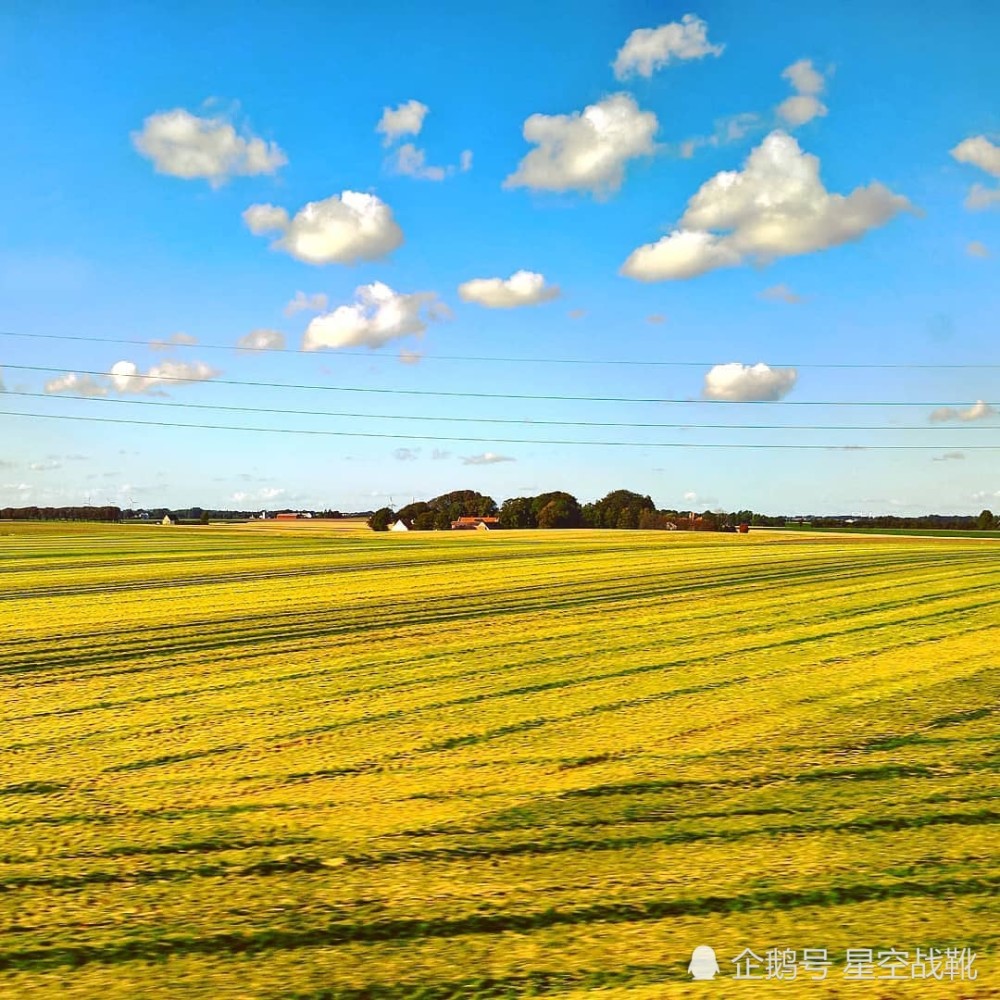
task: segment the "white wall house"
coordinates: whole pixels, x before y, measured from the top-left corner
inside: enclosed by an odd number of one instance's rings
[[[391,524],[388,530],[395,532],[405,532],[411,530],[402,520],[397,520]]]

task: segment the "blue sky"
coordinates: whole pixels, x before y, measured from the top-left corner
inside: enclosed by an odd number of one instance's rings
[[[300,3],[130,5],[39,3],[0,11],[6,154],[1,161],[0,330],[29,336],[0,336],[0,505],[108,502],[154,506],[366,508],[465,487],[504,497],[563,488],[588,501],[618,486],[650,493],[661,507],[805,512],[971,512],[1000,505],[999,453],[972,447],[999,444],[1000,356],[997,333],[1000,244],[1000,74],[994,54],[1000,11],[987,3],[869,5],[598,3],[507,4],[500,13],[456,4],[359,6]],[[15,413],[330,431],[344,436],[177,428],[20,416]],[[331,388],[672,400],[678,403],[490,398],[335,391]],[[444,360],[441,356],[690,363],[676,366]],[[728,425],[729,429],[537,425],[538,421]],[[350,417],[195,409],[190,405],[363,414]],[[236,342],[254,331],[287,350],[238,351]],[[825,365],[922,365],[915,368],[838,368]],[[297,291],[310,305],[288,314]]]

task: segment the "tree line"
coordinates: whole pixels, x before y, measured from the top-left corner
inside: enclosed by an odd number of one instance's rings
[[[460,517],[498,517],[500,527],[509,529],[554,528],[578,528],[734,530],[739,523],[750,523],[754,513],[748,510],[721,513],[706,510],[692,519],[684,512],[673,510],[658,510],[650,496],[623,489],[610,492],[598,501],[582,504],[571,494],[561,491],[548,492],[536,496],[509,498],[499,507],[493,498],[470,490],[454,491],[427,501],[414,502],[396,511],[389,507],[383,507],[373,513],[367,524],[375,531],[386,531],[394,521],[402,521],[412,530],[445,530]]]

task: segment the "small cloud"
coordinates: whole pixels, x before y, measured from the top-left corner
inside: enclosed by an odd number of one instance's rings
[[[1000,178],[1000,147],[991,142],[984,134],[967,138],[950,150],[950,155],[958,162],[974,166],[995,178]],[[1000,203],[1000,187],[991,188],[976,182],[971,187],[964,203],[966,208],[974,211],[983,210]]]
[[[419,456],[420,448],[414,449],[404,447],[396,449],[393,453],[393,457],[398,461],[410,461],[417,460]]]
[[[44,392],[51,394],[67,394],[91,397],[106,396],[110,390],[106,380],[99,381],[89,374],[66,373],[49,380],[44,385]]]
[[[37,462],[29,464],[29,469],[36,471],[50,471],[62,468],[62,463],[57,461],[45,461],[43,462]]]
[[[981,241],[972,241],[966,245],[966,252],[971,256],[979,258],[988,258],[990,255],[990,249]]]
[[[658,314],[651,314],[645,318],[647,322],[654,325],[659,325],[666,322],[666,316],[656,313]]]
[[[998,411],[983,400],[979,400],[966,410],[960,410],[950,407],[942,407],[934,410],[930,415],[929,419],[933,422],[959,421],[968,422],[989,418],[996,415]]]
[[[443,181],[455,168],[431,165],[426,163],[426,152],[411,143],[406,143],[396,149],[387,161],[388,168],[394,173],[412,177],[419,180]]]
[[[950,451],[952,452],[947,452],[939,456],[935,456],[932,460],[936,462],[941,461],[962,460],[966,459],[964,453],[957,451]]]
[[[544,275],[524,270],[519,270],[508,279],[494,278],[485,278],[473,279],[460,285],[458,289],[459,297],[464,301],[477,303],[488,308],[504,309],[535,305],[554,299],[561,294],[558,286],[546,285]]]
[[[389,146],[402,135],[418,135],[421,131],[424,119],[429,111],[429,107],[418,100],[410,100],[400,104],[396,108],[384,107],[382,115],[374,131],[383,135],[383,146]]]
[[[692,14],[685,14],[679,22],[671,22],[655,28],[641,28],[633,31],[617,54],[613,64],[614,75],[620,81],[636,74],[649,79],[656,70],[675,61],[684,61],[722,55],[725,46],[711,44],[707,37],[708,27],[706,22]]]
[[[490,452],[485,452],[479,455],[469,456],[463,456],[461,460],[463,465],[485,465],[517,461],[512,457],[497,454]]]
[[[759,293],[759,297],[767,301],[778,302],[784,302],[790,304],[797,304],[804,301],[802,297],[795,293],[785,284],[779,284],[767,288]]]
[[[400,351],[399,358],[400,362],[407,365],[414,365],[419,364],[423,357],[422,353],[414,351],[409,351],[404,349]]]
[[[156,172],[184,179],[207,179],[212,187],[219,187],[236,175],[248,176],[275,173],[288,162],[286,155],[276,143],[266,141],[246,131],[241,136],[231,123],[222,117],[202,118],[180,108],[146,117],[141,130],[131,133],[133,147],[143,156],[153,162]]]
[[[238,340],[236,345],[240,350],[250,351],[285,350],[285,338],[283,333],[277,330],[261,328],[251,331]]]
[[[773,369],[762,362],[751,366],[738,363],[715,365],[705,376],[703,394],[708,399],[735,401],[777,401],[789,393],[795,385],[797,374],[796,369]]]
[[[521,161],[516,171],[504,180],[503,188],[526,187],[530,189],[561,192],[575,190],[605,196],[621,188],[627,161],[655,153],[654,136],[660,126],[654,113],[640,110],[634,99],[628,93],[617,93],[570,115],[535,114],[526,119],[523,129],[523,138],[536,146]]]
[[[133,362],[122,360],[111,367],[109,374],[111,386],[115,391],[124,394],[155,394],[161,385],[169,386],[207,381],[217,377],[222,372],[201,361],[188,363],[171,361],[165,361],[149,368],[147,374],[140,373],[137,365]]]
[[[745,112],[718,119],[711,135],[696,136],[683,140],[677,147],[677,153],[683,159],[691,159],[698,149],[705,147],[718,148],[739,141],[752,132],[764,127],[764,119],[756,113]]]
[[[445,460],[451,457],[452,452],[435,448],[432,452],[431,459],[436,461]]]
[[[276,232],[280,235],[271,244],[271,248],[283,251],[303,262],[319,265],[332,263],[345,264],[381,259],[400,246],[403,241],[403,234],[388,205],[372,194],[346,191],[321,201],[307,203],[292,219],[284,208],[268,204],[254,204],[244,211],[243,220],[254,235]]]
[[[787,98],[777,109],[777,113],[791,128],[803,125],[817,117],[825,116],[829,109],[817,98],[825,86],[824,76],[816,70],[809,59],[802,59],[783,70],[782,77],[788,81],[796,92],[794,96]]]
[[[459,168],[461,172],[467,172],[472,169],[473,161],[473,151],[466,149],[461,152],[460,157]]]
[[[157,351],[169,350],[175,346],[192,346],[198,343],[196,338],[185,333],[179,332],[173,334],[168,338],[164,340],[155,339],[149,342],[149,349]]]
[[[428,291],[402,295],[380,281],[356,288],[357,301],[350,305],[343,305],[326,314],[314,318],[307,327],[302,344],[302,350],[311,351],[326,347],[335,348],[362,346],[377,348],[392,340],[411,334],[421,334],[426,328],[426,318],[433,318],[430,314],[431,307],[438,301],[436,294]]]
[[[587,310],[580,308],[569,310],[567,314],[570,319],[577,320],[584,318],[587,314]]]
[[[328,296],[322,292],[309,295],[301,291],[296,291],[295,295],[287,304],[284,309],[284,314],[290,317],[301,311],[316,312],[323,312],[328,306]]]
[[[698,500],[698,494],[694,491],[688,491],[683,494],[683,500],[690,502]]]

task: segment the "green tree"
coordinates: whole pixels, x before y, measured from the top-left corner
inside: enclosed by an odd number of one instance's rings
[[[532,499],[532,511],[541,528],[541,511],[551,504],[556,504],[557,518],[558,523],[551,525],[552,527],[567,528],[579,527],[582,522],[582,512],[578,500],[570,494],[560,491],[556,491],[542,494]],[[550,514],[549,519],[554,515]]]
[[[501,528],[510,529],[532,528],[537,527],[537,522],[532,505],[532,498],[526,497],[519,497],[506,500],[501,507],[499,515]]]
[[[368,519],[367,524],[369,528],[375,531],[387,531],[390,524],[394,519],[394,515],[392,509],[388,507],[384,507],[375,511]]]
[[[977,526],[979,530],[991,530],[996,522],[996,519],[993,514],[989,509],[984,509],[979,515],[977,521]]]
[[[210,517],[208,511],[202,511],[202,512],[199,518],[199,523],[203,525],[208,525],[210,521]]]

